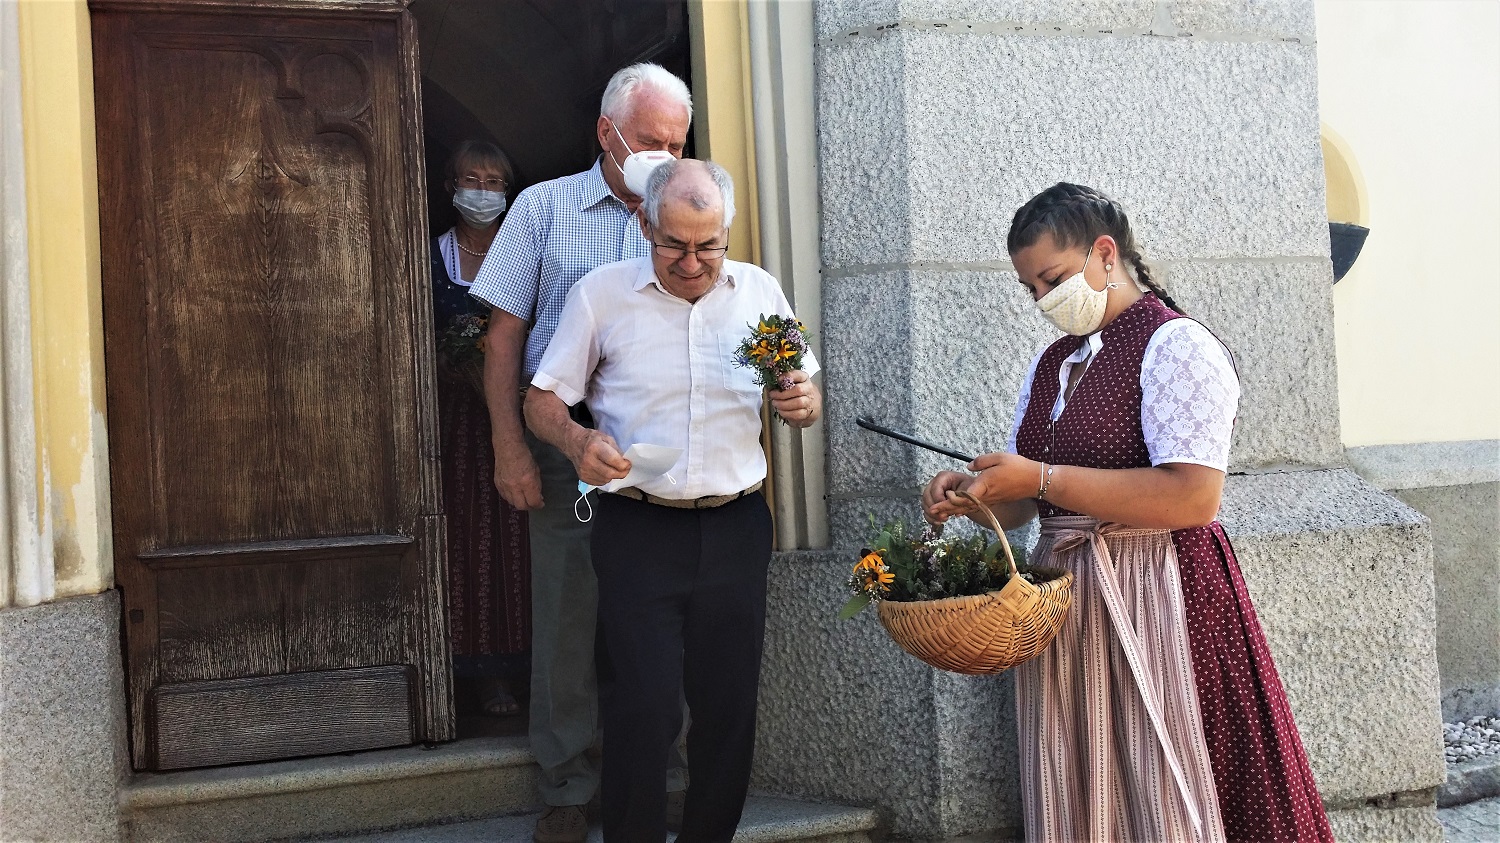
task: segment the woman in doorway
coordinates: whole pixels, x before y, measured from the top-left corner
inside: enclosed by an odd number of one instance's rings
[[[465,377],[464,369],[482,370],[482,357],[472,351],[473,337],[488,316],[488,309],[467,294],[500,224],[514,174],[507,158],[497,145],[470,139],[459,144],[447,162],[445,187],[459,216],[456,224],[435,240],[432,252],[433,308],[438,346],[438,386],[443,498],[447,519],[448,596],[454,673],[460,687],[471,685],[486,715],[507,716],[522,712],[515,691],[529,673],[530,621],[530,578],[528,534],[524,513],[510,508],[493,486],[494,459],[489,418],[479,378]]]
[[[1015,214],[1007,244],[1016,272],[1044,315],[1067,334],[1039,354],[1022,386],[1008,452],[983,455],[968,467],[979,473],[940,472],[923,492],[927,516],[936,523],[971,510],[954,492],[966,490],[985,502],[1008,528],[1042,516],[1034,564],[1070,570],[1076,575],[1074,603],[1061,634],[1040,656],[1016,669],[1024,818],[1029,840],[1332,841],[1331,831],[1280,681],[1227,536],[1217,519],[1240,388],[1230,353],[1205,327],[1187,317],[1150,278],[1121,206],[1093,189],[1063,182],[1034,197]]]

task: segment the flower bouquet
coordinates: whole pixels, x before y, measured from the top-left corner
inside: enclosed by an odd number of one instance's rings
[[[458,375],[477,391],[480,395],[484,395],[484,343],[487,330],[488,314],[468,313],[453,319],[437,339],[437,353],[439,362]]]
[[[899,520],[876,529],[871,548],[864,549],[847,584],[853,593],[839,617],[849,619],[874,602],[882,625],[898,645],[926,663],[950,671],[967,674],[999,673],[1037,655],[1060,630],[1072,599],[1073,574],[1062,570],[1038,568],[1020,570],[1002,528],[987,507],[965,492],[997,535],[992,543],[983,537],[943,538],[940,529],[928,529],[913,537]]]
[[[804,355],[808,349],[806,325],[796,318],[773,314],[760,316],[757,324],[749,326],[752,333],[739,344],[732,359],[738,368],[753,368],[757,385],[778,390],[789,390],[794,384],[790,377],[791,372],[801,369]]]

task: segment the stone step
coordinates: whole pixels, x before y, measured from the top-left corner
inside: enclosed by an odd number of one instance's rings
[[[780,798],[752,796],[747,803],[740,827],[734,838],[735,843],[776,843],[780,841],[797,841],[801,843],[869,843],[878,820],[873,809],[843,807],[803,802]],[[389,832],[337,838],[344,843],[503,843],[530,843],[537,812],[526,815],[503,817],[446,825],[436,825]],[[589,843],[603,843],[602,833],[597,823],[590,830]]]
[[[1500,756],[1490,755],[1447,766],[1446,781],[1437,794],[1437,804],[1439,808],[1455,807],[1477,801],[1500,797]]]
[[[125,823],[125,838],[133,843],[181,841],[185,843],[247,843],[335,836],[525,813],[540,809],[536,795],[537,768],[524,736],[467,739],[428,748],[413,747],[210,769],[136,775],[121,789],[121,810]]]

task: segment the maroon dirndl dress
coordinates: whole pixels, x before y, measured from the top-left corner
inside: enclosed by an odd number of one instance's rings
[[[1172,531],[1171,540],[1176,549],[1194,686],[1224,834],[1231,841],[1332,841],[1332,833],[1283,688],[1226,533],[1217,521],[1206,527]],[[1141,371],[1146,348],[1155,330],[1179,316],[1154,295],[1146,294],[1103,329],[1103,343],[1053,426],[1050,416],[1061,386],[1057,375],[1062,364],[1086,339],[1064,336],[1045,351],[1038,362],[1029,401],[1015,439],[1019,455],[1054,464],[1109,469],[1149,467],[1151,462],[1141,425]],[[1078,515],[1040,501],[1041,518]]]
[[[530,556],[526,513],[508,505],[493,484],[494,462],[489,415],[483,395],[463,378],[440,369],[437,390],[443,509],[446,515],[449,625],[455,676],[474,679],[496,677],[514,681],[528,676],[531,637]],[[432,251],[433,309],[438,334],[462,315],[485,312],[461,284],[455,284],[436,240]]]

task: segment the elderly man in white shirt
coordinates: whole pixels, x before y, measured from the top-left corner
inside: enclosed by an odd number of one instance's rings
[[[760,489],[767,469],[760,443],[763,394],[750,370],[734,366],[734,350],[762,314],[793,315],[777,281],[760,268],[724,258],[734,209],[732,180],[713,162],[682,160],[662,164],[651,174],[642,206],[641,230],[654,247],[650,257],[601,266],[575,284],[525,402],[526,420],[536,435],[570,457],[582,482],[597,487],[628,475],[627,446],[644,443],[682,450],[668,474],[597,498],[592,544],[599,589],[600,670],[604,741],[602,792],[604,834],[609,843],[666,839],[664,774],[670,749],[680,729],[682,693],[692,713],[688,744],[691,778],[679,842],[729,841],[739,821],[750,779],[771,539],[771,518]],[[775,412],[792,426],[807,427],[821,416],[821,391],[808,379],[819,370],[810,353],[789,390],[768,393]],[[586,400],[598,429],[576,425],[567,410]]]

